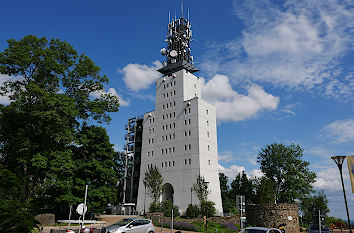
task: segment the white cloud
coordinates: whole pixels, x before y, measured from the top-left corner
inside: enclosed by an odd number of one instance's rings
[[[256,178],[263,176],[263,173],[258,169],[254,169],[249,172],[245,171],[245,167],[236,165],[232,165],[228,168],[226,168],[222,166],[219,164],[219,173],[224,173],[229,179],[229,181],[232,181],[238,173],[243,172],[245,172],[247,177],[249,178],[253,178],[258,177]]]
[[[307,150],[305,150],[306,155],[307,154],[314,155],[327,158],[334,153],[329,149],[325,147],[321,146],[315,146],[313,147],[312,147]]]
[[[248,95],[243,95],[234,90],[229,82],[229,77],[222,75],[216,75],[207,82],[203,84],[202,91],[202,97],[210,102],[216,106],[217,112],[217,119],[220,121],[240,121],[248,119],[255,116],[258,113],[263,110],[275,110],[277,107],[279,102],[279,98],[265,92],[260,86],[256,85],[252,85],[247,87]]]
[[[218,160],[220,161],[229,162],[234,160],[235,159],[231,156],[233,155],[227,154],[220,155],[219,153]]]
[[[354,50],[354,8],[350,1],[323,0],[287,0],[281,6],[268,2],[253,0],[244,1],[235,0],[235,12],[245,25],[240,37],[226,43],[214,43],[213,52],[206,56],[206,60],[202,66],[208,72],[220,73],[224,72],[229,75],[233,82],[252,81],[272,83],[277,86],[304,89],[320,88],[322,93],[329,96],[346,94],[353,96],[354,88],[353,79],[347,78],[342,79],[343,74],[339,65],[343,57]]]
[[[338,168],[336,167],[332,167],[334,168],[329,168],[321,170],[322,171],[317,172],[317,179],[313,186],[317,189],[321,190],[334,191],[338,191],[342,189],[340,181],[340,177]]]
[[[339,120],[331,123],[321,130],[320,136],[332,139],[334,143],[341,143],[354,142],[354,117],[353,119]]]
[[[115,89],[116,88],[109,88],[107,92],[94,92],[90,93],[90,97],[93,98],[100,98],[101,96],[101,94],[110,94],[114,96],[116,96],[118,97],[120,106],[129,106],[130,104],[130,100],[127,100],[122,97]]]
[[[136,92],[144,89],[148,89],[151,84],[160,76],[160,73],[156,70],[162,67],[162,64],[158,61],[154,61],[152,66],[143,65],[137,64],[129,64],[122,69],[118,71],[124,74],[123,79],[128,88]]]

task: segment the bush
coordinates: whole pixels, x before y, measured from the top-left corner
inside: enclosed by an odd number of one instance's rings
[[[174,228],[178,230],[193,231],[198,231],[198,227],[192,224],[183,222],[174,222]]]
[[[163,212],[164,216],[169,217],[171,217],[172,207],[172,201],[170,200],[166,200],[161,203],[160,211]],[[178,206],[174,206],[173,209],[173,213],[174,217],[177,217],[178,215],[178,210],[179,210]]]
[[[221,223],[221,226],[228,230],[237,231],[238,231],[238,228],[235,226],[236,225],[230,222],[225,222],[227,223]]]
[[[195,218],[199,216],[200,214],[200,210],[198,206],[199,205],[195,205],[189,204],[187,209],[186,212],[186,216],[189,218]]]
[[[215,203],[211,201],[202,201],[200,205],[200,211],[202,216],[205,216],[210,217],[215,215],[216,211],[215,206],[214,208]]]
[[[161,207],[160,203],[152,202],[149,207],[149,212],[151,213],[160,212]]]

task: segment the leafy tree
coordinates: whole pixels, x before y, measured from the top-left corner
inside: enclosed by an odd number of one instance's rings
[[[210,190],[208,190],[208,184],[205,180],[204,177],[199,175],[195,184],[193,184],[193,189],[195,192],[200,202],[205,201],[206,201],[209,194],[210,194]]]
[[[124,180],[125,172],[125,156],[123,152],[114,152],[114,156],[113,160],[115,165],[114,166],[115,175],[117,178],[118,186],[118,190],[116,202],[115,204],[122,203],[123,201]]]
[[[189,204],[186,211],[186,216],[189,218],[195,218],[199,216],[200,214],[200,210],[198,206],[198,205]]]
[[[254,180],[250,179],[247,178],[246,174],[242,171],[236,175],[234,179],[231,183],[231,189],[229,192],[229,198],[232,202],[234,207],[235,205],[236,207],[236,195],[244,195],[247,203],[252,203],[254,202],[255,190]]]
[[[202,216],[211,217],[215,215],[216,211],[215,207],[215,203],[211,201],[205,201],[203,200],[200,204],[200,212]]]
[[[270,203],[274,203],[275,201],[275,194],[276,196],[275,189],[275,185],[274,181],[268,178],[264,177],[260,178],[255,181],[256,183],[255,185],[256,189],[256,193],[255,197],[254,202],[258,204]]]
[[[43,204],[36,212],[41,212],[52,208],[49,204],[54,202],[59,204],[58,208],[78,203],[82,198],[82,193],[78,196],[72,188],[74,184],[78,184],[75,171],[80,157],[73,154],[79,146],[77,139],[81,137],[81,131],[87,122],[109,122],[110,118],[107,112],[117,112],[119,104],[117,97],[105,93],[103,85],[108,82],[108,78],[100,73],[100,68],[95,65],[91,59],[84,55],[79,55],[69,43],[56,40],[49,41],[45,38],[38,38],[34,36],[27,36],[20,40],[8,40],[8,48],[0,53],[0,73],[9,75],[11,79],[0,88],[0,94],[9,96],[11,102],[8,106],[0,105],[0,160],[1,164],[16,174],[23,185],[23,199],[27,202]],[[100,98],[93,98],[94,92]],[[104,195],[112,195],[105,191]],[[110,182],[111,178],[102,183]],[[91,160],[86,157],[87,161]]]
[[[145,176],[143,181],[146,186],[148,195],[153,199],[153,203],[157,203],[159,199],[163,192],[163,188],[162,186],[163,180],[162,176],[159,171],[159,169],[155,166],[154,166],[150,168],[145,172]]]
[[[315,181],[316,175],[315,173],[310,171],[308,167],[310,162],[303,161],[303,149],[298,145],[292,144],[288,146],[281,144],[274,143],[266,146],[262,149],[257,158],[262,172],[264,173],[265,177],[271,179],[275,185],[275,201],[281,203],[293,203],[295,199],[299,199],[309,193],[313,190],[311,184]]]
[[[222,173],[219,173],[219,178],[221,193],[222,202],[223,210],[226,213],[230,213],[235,211],[235,207],[232,202],[229,198],[229,187],[227,183],[228,183],[228,177]]]
[[[38,221],[34,219],[32,213],[30,213],[28,204],[22,199],[22,185],[20,181],[15,174],[10,171],[6,169],[1,169],[0,172],[0,229],[4,232],[13,232],[26,233],[31,232],[34,227],[37,227]]]
[[[322,210],[326,213],[330,212],[329,211],[328,204],[328,200],[326,196],[322,190],[321,192],[319,192],[314,195],[308,195],[302,198],[300,202],[300,208],[303,215],[303,223],[308,224],[313,221],[313,211],[316,210]]]

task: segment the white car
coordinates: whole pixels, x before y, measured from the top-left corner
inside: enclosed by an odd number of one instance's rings
[[[137,218],[125,218],[107,227],[102,229],[101,233],[155,233],[155,229],[153,224],[151,220],[147,219]]]
[[[248,227],[244,229],[240,232],[243,233],[283,233],[278,229],[274,228],[258,227]]]

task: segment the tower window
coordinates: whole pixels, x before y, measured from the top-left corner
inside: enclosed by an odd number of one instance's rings
[[[189,164],[191,164],[191,159],[189,159]]]
[[[187,163],[187,159],[185,159],[184,162],[185,166]]]
[[[175,165],[175,161],[172,161],[172,165],[174,168]]]
[[[208,115],[208,110],[206,110],[206,114]]]
[[[208,131],[207,133],[207,137],[210,137],[210,133]]]
[[[189,136],[191,136],[191,130],[189,130]]]
[[[162,119],[164,120],[164,116],[166,115],[162,115]]]
[[[175,147],[172,148],[173,152],[175,152]]]
[[[210,146],[208,144],[208,151],[210,151]]]
[[[175,125],[177,124],[173,123],[174,128],[177,126]]]
[[[162,161],[161,166],[163,169],[163,163]]]
[[[194,88],[196,88],[196,84],[194,84]]]
[[[148,152],[148,158],[150,156],[150,152]]]
[[[189,114],[191,111],[190,107],[188,110]]]
[[[187,135],[187,131],[185,131],[184,134],[185,138]]]
[[[165,162],[165,167],[167,167],[167,162]]]
[[[176,81],[172,82],[175,84],[173,85],[176,85]]]
[[[165,90],[166,86],[166,85],[164,84],[163,86]]]
[[[175,112],[173,112],[173,116],[175,117]]]
[[[174,103],[174,106],[176,106],[175,100],[173,103]]]
[[[208,127],[209,125],[209,121],[207,119],[206,123]]]
[[[151,156],[153,156],[153,151],[151,151]]]
[[[209,159],[208,161],[209,167],[211,164],[210,160]]]
[[[191,124],[191,119],[188,119],[189,124]]]
[[[168,97],[168,93],[166,93],[166,97]]]
[[[164,149],[162,149],[161,152],[162,156],[164,153]]]
[[[176,91],[174,89],[174,95],[176,95]]]
[[[191,144],[189,144],[189,150],[191,150]]]
[[[184,149],[186,152],[187,149],[187,145],[184,145]]]
[[[184,109],[184,113],[186,114],[187,113],[187,109]]]
[[[162,130],[166,129],[165,128],[164,124],[162,127]]]

